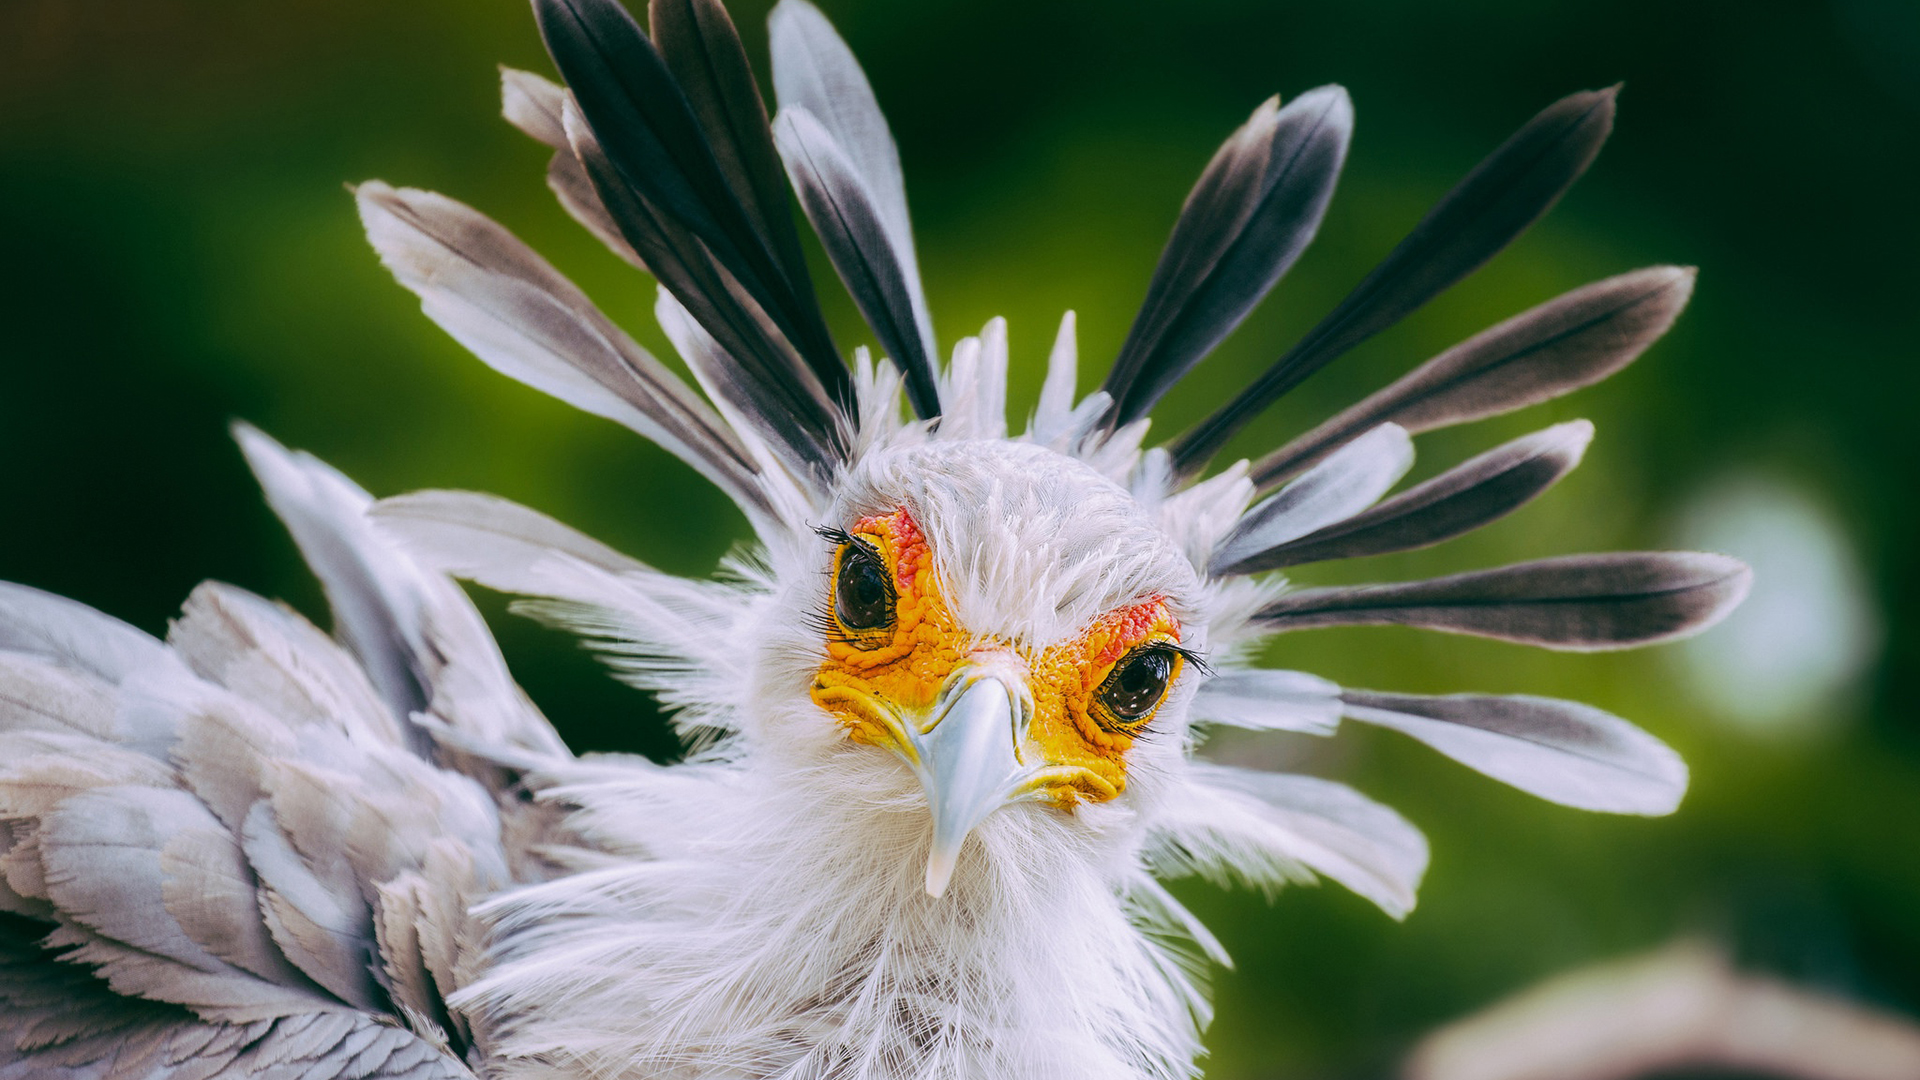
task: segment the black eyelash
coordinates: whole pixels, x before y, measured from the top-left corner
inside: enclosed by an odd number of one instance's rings
[[[1185,662],[1194,666],[1204,676],[1211,679],[1214,675],[1214,671],[1201,654],[1195,650],[1169,643],[1157,643],[1156,647],[1180,656]]]
[[[843,546],[847,547],[874,561],[879,565],[885,567],[885,558],[878,548],[865,538],[853,535],[840,528],[829,526],[817,526],[812,530],[819,536],[837,549]]]

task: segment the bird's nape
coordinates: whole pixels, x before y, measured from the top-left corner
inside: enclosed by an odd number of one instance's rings
[[[746,514],[754,540],[707,581],[665,575],[530,509],[482,494],[432,490],[374,502],[328,467],[241,428],[241,446],[333,604],[337,645],[284,609],[219,586],[202,587],[164,645],[56,597],[0,591],[0,1004],[0,1080],[56,1064],[78,1078],[126,1046],[185,1075],[258,1074],[307,1052],[318,1076],[1178,1077],[1193,1073],[1218,944],[1160,883],[1187,873],[1268,888],[1325,875],[1402,918],[1413,908],[1429,850],[1412,824],[1340,783],[1200,759],[1194,749],[1214,727],[1334,735],[1344,720],[1393,729],[1540,799],[1607,813],[1667,814],[1685,794],[1687,767],[1655,737],[1593,706],[1536,697],[1365,691],[1249,662],[1273,635],[1328,626],[1393,624],[1577,651],[1631,647],[1699,632],[1740,601],[1748,574],[1735,560],[1699,553],[1577,554],[1414,582],[1293,590],[1279,570],[1426,547],[1504,518],[1578,466],[1594,428],[1575,420],[1506,443],[1401,491],[1419,433],[1521,409],[1597,382],[1633,361],[1673,323],[1691,294],[1690,268],[1643,268],[1572,291],[1477,335],[1261,458],[1207,471],[1228,442],[1299,382],[1472,273],[1544,214],[1595,159],[1614,121],[1616,90],[1575,93],[1540,112],[1457,185],[1325,319],[1191,431],[1148,445],[1153,406],[1232,332],[1296,263],[1328,210],[1353,132],[1353,102],[1337,85],[1262,103],[1212,158],[1178,216],[1137,318],[1099,388],[1080,397],[1074,316],[1064,318],[1030,423],[1008,426],[1008,327],[997,319],[941,356],[913,242],[900,159],[866,76],[824,16],[804,0],[782,0],[770,16],[774,116],[719,0],[652,0],[645,28],[614,0],[534,0],[535,19],[564,83],[503,69],[503,113],[554,151],[546,178],[566,211],[656,286],[656,315],[694,384],[649,353],[550,264],[485,215],[441,195],[368,181],[354,190],[368,240],[428,315],[493,369],[651,439],[711,481]],[[625,680],[658,696],[691,749],[681,764],[572,755],[509,678],[485,626],[449,577],[524,597],[519,610],[583,633]],[[795,200],[885,358],[836,344],[815,292],[788,199]],[[83,1039],[51,1038],[55,1001],[111,1017]],[[88,844],[125,855],[83,866]]]

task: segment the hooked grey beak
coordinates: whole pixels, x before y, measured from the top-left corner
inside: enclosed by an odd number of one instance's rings
[[[960,849],[973,829],[996,809],[1031,795],[1039,768],[1021,761],[1021,749],[1031,717],[1031,705],[1025,694],[1007,685],[999,676],[974,672],[955,677],[917,731],[910,725],[905,734],[919,760],[909,760],[926,792],[933,821],[933,838],[926,871],[926,890],[931,897],[941,897],[949,883]]]

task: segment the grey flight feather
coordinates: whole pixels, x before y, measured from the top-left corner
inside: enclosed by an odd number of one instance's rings
[[[427,647],[420,633],[420,600],[405,583],[342,533],[340,520],[360,514],[355,502],[371,498],[342,477],[328,477],[303,467],[303,462],[253,427],[236,423],[233,433],[275,513],[280,517],[322,584],[336,621],[335,632],[352,651],[400,723],[411,729],[409,718],[431,701],[430,676],[423,657]],[[426,739],[418,734],[410,736],[424,753]]]
[[[1121,426],[1148,414],[1161,396],[1237,327],[1311,243],[1332,197],[1354,128],[1352,103],[1343,87],[1327,86],[1308,91],[1282,109],[1277,98],[1269,99],[1222,145],[1188,197],[1155,271],[1142,307],[1104,385],[1117,404],[1110,425]]]
[[[483,620],[460,589],[445,577],[429,574],[403,557],[392,543],[376,535],[367,516],[372,496],[312,455],[290,452],[256,429],[237,423],[234,432],[271,505],[286,524],[333,604],[337,630],[392,708],[406,739],[427,758],[433,757],[412,717],[426,708],[473,740],[545,755],[567,755],[563,741],[512,680]]]
[[[1411,583],[1315,588],[1285,595],[1260,610],[1254,620],[1277,632],[1343,625],[1399,625],[1475,635],[1569,651],[1593,651],[1639,646],[1691,634],[1715,623],[1744,597],[1752,574],[1743,563],[1725,556],[1682,552],[1639,552],[1567,556]]]
[[[909,398],[917,415],[926,420],[941,414],[934,360],[928,353],[928,336],[920,331],[913,295],[915,287],[898,249],[889,236],[882,212],[861,174],[824,126],[804,106],[784,106],[775,122],[775,139],[800,202],[841,278],[888,356],[902,369]]]
[[[677,377],[601,313],[584,293],[505,229],[470,208],[439,195],[368,182],[356,194],[369,239],[397,279],[421,298],[425,312],[490,367],[591,413],[617,421],[670,451],[706,476],[749,512],[769,512],[750,457],[721,418]]]
[[[126,687],[101,686],[122,699],[115,712],[142,713],[171,729],[159,755],[124,740],[126,731],[79,716],[52,726],[0,713],[0,812],[14,841],[0,856],[0,870],[34,902],[0,928],[0,1077],[74,1075],[278,1075],[267,1067],[297,1062],[311,1076],[465,1077],[439,1044],[350,1009],[385,1010],[369,925],[331,919],[332,933],[303,937],[299,920],[318,906],[365,911],[361,888],[413,859],[407,827],[438,838],[426,845],[478,845],[471,866],[493,865],[493,888],[501,884],[498,821],[470,781],[433,770],[400,744],[383,705],[340,649],[308,626],[276,641],[260,618],[298,619],[234,590],[201,591],[174,629],[193,648],[194,672],[171,649],[150,639],[149,653],[170,659],[125,670]],[[286,679],[305,680],[305,701],[326,700],[347,712],[269,714],[265,703],[288,703]],[[149,1037],[167,1049],[166,1072],[134,1068]],[[441,872],[433,887],[472,899],[484,887]],[[318,885],[324,897],[281,892],[286,867]],[[323,788],[303,787],[297,776],[318,768],[329,777]],[[323,939],[334,946],[338,959],[323,958],[305,946]],[[65,707],[89,712],[92,695],[67,696]],[[268,859],[254,839],[275,836],[279,854]],[[0,672],[12,697],[23,669]],[[252,811],[220,810],[234,798],[253,800]],[[315,794],[333,804],[322,814],[309,804]],[[371,713],[357,721],[349,714],[355,701]],[[344,672],[360,687],[337,685]],[[414,770],[411,784],[393,774]]]
[[[340,1002],[309,981],[277,949],[263,926],[252,872],[232,834],[191,793],[173,788],[116,784],[70,794],[34,820],[47,899],[61,916],[90,932],[55,931],[55,936],[81,945],[77,958],[93,964],[118,993],[186,1006],[205,1018],[239,1023],[341,1007]]]
[[[140,668],[171,662],[163,646],[138,629],[78,602],[26,586],[0,582],[0,648],[57,658],[113,682]]]
[[[1381,422],[1392,421],[1416,433],[1493,416],[1545,401],[1603,380],[1628,365],[1668,330],[1689,301],[1696,275],[1692,268],[1662,266],[1633,271],[1581,287],[1507,320],[1443,352],[1400,379],[1258,461],[1250,473],[1260,487],[1273,487],[1318,461],[1343,442]]]
[[[1260,549],[1249,546],[1233,561],[1215,560],[1212,569],[1215,574],[1244,574],[1315,562],[1369,556],[1430,546],[1474,530],[1514,511],[1552,486],[1578,465],[1593,434],[1592,424],[1583,420],[1558,425],[1506,443],[1368,509],[1314,531]],[[1339,457],[1342,449],[1302,475],[1297,484]]]
[[[1194,475],[1239,429],[1315,371],[1436,296],[1480,267],[1548,210],[1593,161],[1611,129],[1616,89],[1575,93],[1544,109],[1484,160],[1447,194],[1342,302],[1251,385],[1173,443],[1174,462],[1182,475]]]
[[[362,1015],[313,1013],[241,1024],[209,1023],[178,1007],[121,997],[41,943],[38,924],[0,914],[0,1080],[355,1080],[472,1080],[473,1073],[442,1050],[399,1027]]]
[[[1354,720],[1400,731],[1489,776],[1546,800],[1582,809],[1623,814],[1664,815],[1676,809],[1688,785],[1688,770],[1678,755],[1664,743],[1617,716],[1581,703],[1527,696],[1456,695],[1431,697],[1348,690],[1341,694],[1344,715]]]

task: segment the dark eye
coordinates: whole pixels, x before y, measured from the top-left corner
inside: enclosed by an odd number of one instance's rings
[[[835,586],[834,605],[835,617],[848,630],[875,630],[889,625],[893,618],[894,597],[885,568],[871,552],[856,542],[847,545],[842,554]]]
[[[1121,722],[1137,721],[1151,713],[1159,704],[1166,691],[1174,670],[1174,654],[1168,649],[1150,645],[1133,651],[1116,666],[1100,689],[1099,700]]]

